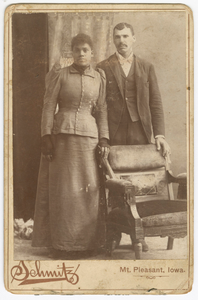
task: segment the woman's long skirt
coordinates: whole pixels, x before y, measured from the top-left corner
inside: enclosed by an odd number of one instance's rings
[[[53,161],[49,163],[43,156],[41,159],[38,181],[36,202],[32,246],[51,246],[56,249],[70,251],[81,251],[94,249],[98,223],[99,203],[99,182],[98,169],[95,156],[95,151],[98,141],[96,138],[86,137],[76,135],[58,134],[56,138],[55,153]]]

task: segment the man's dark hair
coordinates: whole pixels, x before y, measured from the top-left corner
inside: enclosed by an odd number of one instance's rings
[[[132,35],[133,37],[134,35],[134,30],[132,26],[133,25],[131,25],[127,23],[123,23],[125,22],[121,23],[120,23],[115,26],[113,30],[113,35],[115,33],[115,29],[119,30],[123,30],[125,28],[130,28]]]
[[[73,51],[74,46],[81,44],[87,43],[90,47],[92,50],[93,48],[93,43],[90,36],[83,33],[79,33],[79,34],[72,38],[71,44],[71,48]]]

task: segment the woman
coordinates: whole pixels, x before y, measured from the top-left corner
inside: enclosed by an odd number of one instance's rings
[[[107,141],[109,137],[107,121],[107,111],[105,99],[106,78],[102,70],[94,71],[90,65],[93,47],[90,37],[84,34],[79,34],[72,39],[72,50],[74,61],[73,65],[62,69],[56,64],[46,77],[46,90],[42,115],[41,129],[42,139],[42,155],[39,173],[36,204],[34,222],[34,228],[32,246],[50,246],[55,250],[54,254],[64,254],[92,250],[95,248],[98,221],[99,203],[99,180],[95,152],[97,145],[99,144],[103,156],[108,156],[108,145]],[[57,102],[59,106],[59,112],[55,114]]]

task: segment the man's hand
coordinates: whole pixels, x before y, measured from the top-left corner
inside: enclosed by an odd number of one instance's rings
[[[158,152],[161,148],[162,150],[162,155],[165,157],[169,156],[171,154],[171,150],[168,144],[165,139],[166,138],[161,137],[157,137],[155,138],[155,142]]]

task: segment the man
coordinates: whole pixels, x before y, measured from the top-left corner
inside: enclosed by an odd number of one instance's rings
[[[110,135],[110,145],[128,145],[147,144],[151,143],[152,133],[154,134],[155,142],[158,150],[162,149],[163,157],[170,153],[170,149],[165,139],[164,117],[162,103],[157,81],[153,65],[137,57],[133,53],[133,43],[136,41],[133,28],[130,24],[124,23],[118,23],[113,30],[113,39],[117,52],[107,59],[99,63],[97,67],[105,71],[107,82],[106,97],[108,108],[108,119]]]
[[[153,133],[157,149],[158,150],[162,149],[163,156],[166,157],[170,152],[169,146],[165,139],[165,134],[164,117],[162,103],[154,68],[151,64],[133,54],[133,43],[136,41],[133,28],[130,24],[124,23],[119,23],[114,27],[113,34],[114,45],[118,51],[107,59],[99,63],[97,67],[105,71],[107,83],[106,92],[106,97],[108,109],[108,119],[110,139],[110,145],[139,145],[151,143]],[[147,251],[149,246],[142,240],[143,251]],[[118,242],[121,237],[118,235]]]

